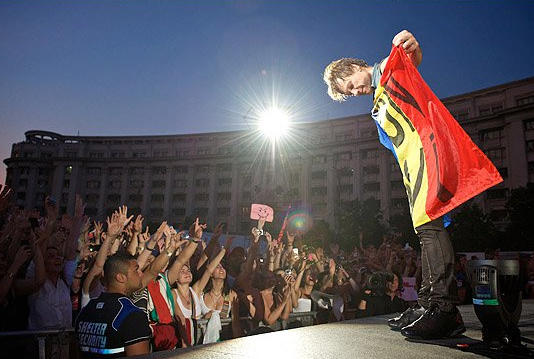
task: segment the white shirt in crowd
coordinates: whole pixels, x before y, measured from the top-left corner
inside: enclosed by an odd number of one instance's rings
[[[28,297],[29,310],[28,325],[29,330],[60,328],[72,328],[72,306],[70,296],[70,291],[62,278],[58,278],[56,287],[48,278],[40,289],[40,290]]]

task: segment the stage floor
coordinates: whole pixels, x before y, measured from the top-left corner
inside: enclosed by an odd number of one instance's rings
[[[437,341],[430,343],[416,343],[406,340],[400,333],[392,331],[388,328],[386,322],[391,316],[381,316],[288,330],[236,339],[214,344],[170,352],[153,353],[148,357],[157,358],[203,359],[220,358],[269,358],[273,359],[290,358],[307,358],[328,359],[355,358],[378,359],[389,358],[404,359],[419,358],[423,359],[434,358],[480,358],[484,357],[499,358],[515,357],[497,353],[464,352],[456,348],[457,343],[475,343],[481,340],[481,325],[474,312],[472,305],[460,307],[467,330],[464,336],[456,339]],[[525,300],[523,304],[520,326],[522,336],[534,341],[534,300]],[[527,344],[530,349],[534,348],[533,344]],[[470,345],[471,351],[477,345]]]

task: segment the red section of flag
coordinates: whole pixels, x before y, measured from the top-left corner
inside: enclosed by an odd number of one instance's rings
[[[432,219],[438,218],[478,194],[502,181],[500,174],[492,163],[470,138],[424,81],[417,70],[401,47],[393,47],[381,79],[381,84],[386,90],[392,99],[410,120],[422,141],[428,180],[428,190],[426,202],[426,213]]]

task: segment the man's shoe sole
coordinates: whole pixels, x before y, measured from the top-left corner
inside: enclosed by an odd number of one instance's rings
[[[445,339],[454,338],[459,336],[465,332],[466,330],[465,326],[461,326],[463,327],[456,328],[453,332],[446,336],[436,337],[424,337],[416,335],[408,335],[405,333],[400,333],[408,339],[423,340],[432,340]]]

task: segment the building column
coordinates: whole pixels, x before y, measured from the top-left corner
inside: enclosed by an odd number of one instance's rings
[[[170,209],[172,201],[172,168],[170,167],[166,169],[165,184],[164,198],[163,209],[163,220],[169,220],[170,218]]]

